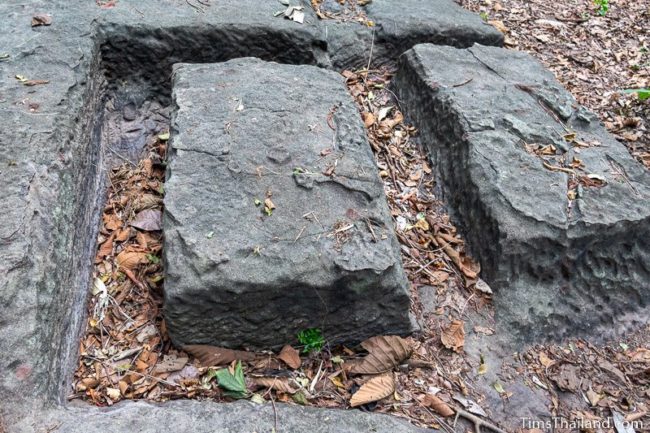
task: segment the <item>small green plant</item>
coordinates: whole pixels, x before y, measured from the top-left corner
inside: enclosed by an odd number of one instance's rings
[[[299,342],[304,346],[303,353],[316,352],[320,352],[325,344],[325,339],[323,338],[321,330],[317,328],[310,328],[299,332],[297,335]]]
[[[212,374],[217,378],[219,388],[220,387],[224,390],[224,394],[232,398],[239,399],[247,398],[251,395],[246,386],[242,368],[239,360],[234,368],[234,374],[230,372],[227,368],[218,370]]]
[[[636,89],[625,89],[624,92],[627,93],[636,93],[638,97],[639,100],[644,101],[650,99],[650,88],[640,88]]]
[[[602,16],[606,15],[609,9],[609,0],[594,0],[595,5],[598,7],[597,13]]]
[[[489,20],[489,16],[486,12],[482,12],[479,14],[482,20],[486,22]]]

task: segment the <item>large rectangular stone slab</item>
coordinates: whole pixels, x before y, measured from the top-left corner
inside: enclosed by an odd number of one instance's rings
[[[620,324],[624,314],[646,306],[650,299],[650,174],[600,125],[595,116],[582,108],[548,71],[526,54],[503,49],[476,45],[466,49],[419,44],[401,57],[396,82],[397,90],[408,112],[421,129],[423,141],[429,146],[448,202],[482,264],[483,276],[496,290],[497,320],[523,339],[541,339],[583,333],[594,326]]]
[[[171,156],[166,187],[164,228],[166,265],[165,318],[174,344],[204,343],[232,347],[270,348],[292,342],[301,329],[320,327],[330,342],[355,342],[376,334],[406,334],[410,332],[408,287],[382,186],[361,119],[340,75],[314,67],[282,65],[245,57],[220,64],[176,65],[173,78],[175,111],[172,122]]]

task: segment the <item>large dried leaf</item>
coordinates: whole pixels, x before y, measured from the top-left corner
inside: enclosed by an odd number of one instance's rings
[[[104,227],[108,230],[113,231],[118,229],[121,227],[122,223],[118,216],[112,213],[104,213],[102,217],[103,219]]]
[[[558,369],[557,373],[553,372],[549,377],[562,391],[576,392],[579,390],[581,382],[580,376],[580,367],[572,364],[562,364]]]
[[[278,356],[278,358],[287,364],[290,368],[294,369],[298,369],[301,364],[301,359],[298,351],[289,345],[285,345]]]
[[[119,231],[115,238],[115,241],[119,242],[123,242],[129,239],[130,238],[131,230],[130,228],[126,228]]]
[[[153,374],[158,374],[167,373],[181,370],[186,365],[188,361],[188,357],[181,357],[174,355],[167,355],[154,367]]]
[[[445,239],[440,234],[436,234],[435,237],[436,242],[463,274],[466,278],[473,279],[477,279],[480,271],[480,265],[466,256],[462,257],[460,253],[453,248],[452,244]]]
[[[351,397],[350,402],[351,407],[355,407],[380,400],[393,394],[395,390],[395,385],[394,378],[392,373],[387,373],[372,378],[360,387],[358,391]]]
[[[135,219],[130,225],[136,228],[146,231],[157,231],[162,229],[162,215],[160,210],[156,209],[147,209],[142,211],[137,214]]]
[[[118,254],[116,258],[117,264],[121,267],[126,269],[131,270],[135,269],[138,265],[147,261],[146,253],[140,252],[127,251],[123,251]]]
[[[441,340],[443,344],[446,348],[451,349],[458,353],[462,352],[465,340],[464,322],[458,320],[454,320],[448,328],[444,329],[441,335]]]
[[[369,354],[358,363],[351,366],[349,372],[355,374],[377,374],[392,370],[403,361],[411,356],[412,349],[404,339],[398,336],[377,336],[364,341],[360,344]]]
[[[432,394],[426,394],[422,401],[422,404],[430,408],[434,411],[440,415],[444,417],[449,417],[454,415],[454,410],[446,403],[438,397]]]
[[[198,359],[202,366],[216,366],[228,364],[236,360],[243,361],[250,361],[256,359],[256,354],[250,352],[233,350],[225,348],[207,345],[188,345],[183,347],[186,352]]]
[[[363,112],[362,115],[365,127],[368,128],[374,124],[376,119],[374,115],[372,113],[368,112]]]
[[[133,204],[134,211],[140,211],[146,209],[156,208],[162,204],[162,198],[153,194],[145,194],[138,196]]]
[[[290,382],[289,378],[283,377],[256,377],[251,380],[254,385],[261,388],[265,388],[272,389],[276,391],[292,394],[296,393],[299,389],[298,387]]]
[[[113,242],[115,238],[115,233],[112,233],[108,239],[101,244],[98,250],[95,261],[97,263],[101,262],[104,258],[112,253],[113,249]]]

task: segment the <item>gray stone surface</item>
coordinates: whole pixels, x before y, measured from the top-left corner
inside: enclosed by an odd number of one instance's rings
[[[356,410],[347,411],[306,407],[276,403],[275,410],[271,404],[258,405],[247,401],[225,404],[203,401],[188,400],[156,404],[141,402],[120,403],[110,408],[81,407],[77,405],[56,409],[45,409],[8,427],[11,433],[53,432],[62,433],[93,433],[122,432],[157,433],[163,431],[197,433],[261,433],[274,431],[289,433],[364,433],[368,432],[391,433],[421,433],[438,431],[417,428],[396,417],[367,413]]]
[[[184,0],[119,0],[114,7],[103,9],[93,0],[26,0],[0,2],[0,209],[2,216],[0,227],[0,415],[11,432],[20,424],[21,431],[42,431],[43,423],[33,415],[53,406],[61,408],[49,413],[53,422],[60,418],[82,430],[89,414],[99,413],[94,409],[62,410],[77,357],[78,336],[85,318],[86,297],[103,194],[103,176],[108,164],[104,156],[114,157],[107,144],[131,158],[144,140],[126,125],[110,128],[114,118],[123,118],[123,107],[135,108],[136,119],[128,122],[145,123],[149,114],[143,112],[149,103],[168,104],[171,93],[171,63],[177,61],[216,62],[247,54],[288,63],[304,63],[331,66],[331,50],[326,41],[324,23],[317,20],[308,8],[304,25],[272,16],[278,8],[278,2],[211,0],[209,7],[194,8]],[[52,14],[52,26],[31,28],[30,21],[35,13]],[[49,80],[49,84],[27,88],[14,75]],[[126,131],[129,136],[125,144],[103,136],[109,131]],[[137,422],[143,408],[131,409],[127,403],[121,413],[133,411],[132,422]],[[221,413],[235,413],[240,409],[227,405]],[[123,422],[115,431],[132,431]],[[142,135],[157,127],[144,125]],[[342,416],[349,424],[356,414]]]
[[[335,68],[366,67],[370,59],[373,66],[394,64],[400,54],[417,44],[430,43],[460,47],[468,47],[475,43],[500,46],[503,44],[503,36],[498,30],[482,21],[479,16],[464,9],[452,0],[403,0],[398,2],[389,0],[374,0],[364,8],[369,19],[375,23],[375,27],[368,27],[353,23],[341,23],[330,21],[323,22],[331,63]],[[372,46],[372,60],[369,52]]]
[[[401,57],[395,85],[403,104],[422,132],[422,139],[429,147],[450,209],[463,227],[472,248],[482,264],[482,276],[495,291],[497,321],[505,332],[512,332],[522,340],[529,341],[584,333],[596,325],[612,326],[626,313],[646,306],[650,300],[650,174],[583,108],[555,81],[552,75],[526,54],[491,47],[477,46],[467,49],[418,45]],[[584,187],[568,209],[568,174],[544,169],[538,156],[526,151],[525,144],[551,144],[568,150],[563,155],[568,162],[578,157],[584,164],[584,174],[595,174],[606,178],[607,185],[600,188]],[[580,149],[563,141],[564,125],[582,141],[595,145]]]
[[[374,335],[410,333],[408,282],[405,276],[391,218],[373,156],[359,113],[339,74],[310,66],[290,66],[249,58],[208,65],[177,65],[174,70],[171,152],[166,185],[164,229],[165,237],[165,319],[174,344],[211,344],[220,346],[265,349],[295,342],[298,331],[318,326],[330,343],[355,343]],[[264,201],[270,195],[275,208],[270,216],[254,200]],[[336,167],[331,175],[324,174],[331,167]]]

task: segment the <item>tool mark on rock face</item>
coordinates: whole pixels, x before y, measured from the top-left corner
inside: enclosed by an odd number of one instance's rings
[[[619,176],[627,183],[634,193],[638,196],[640,194],[636,188],[631,182],[624,167],[608,154],[607,153],[606,157],[612,169],[614,176]]]
[[[497,70],[493,68],[475,54],[473,50],[470,47],[466,50],[479,62],[489,70],[501,78],[505,81],[507,81],[506,78],[501,75]]]
[[[331,183],[340,186],[349,191],[354,192],[360,193],[368,202],[372,202],[374,199],[373,195],[366,190],[356,185],[358,183],[365,182],[363,180],[359,179],[348,178],[343,176],[335,176],[331,177],[323,176],[324,177],[315,179],[316,183]],[[372,182],[372,180],[365,180],[368,183]]]

